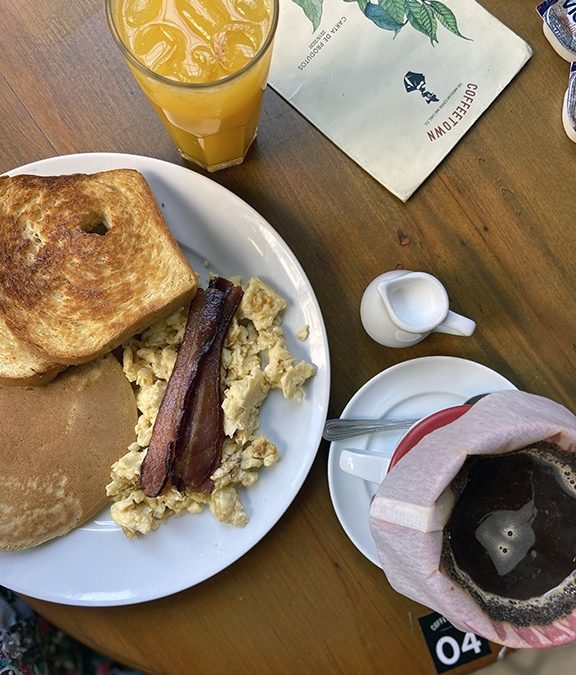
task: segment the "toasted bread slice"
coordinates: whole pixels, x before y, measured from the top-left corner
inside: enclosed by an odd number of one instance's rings
[[[0,316],[0,386],[34,386],[48,383],[60,372],[66,367],[61,364],[56,364],[41,357],[14,336],[6,324],[2,316]]]
[[[110,354],[82,366],[70,368],[54,381],[42,387],[11,389],[0,389],[0,464],[2,468],[0,499],[0,551],[13,551],[29,548],[66,533],[80,525],[100,510],[107,501],[105,487],[109,480],[111,466],[135,439],[137,408],[132,388],[115,357]]]
[[[166,225],[147,182],[139,172],[128,168],[97,173],[47,177],[28,175],[0,177],[0,313],[11,332],[34,353],[51,363],[80,364],[112,350],[127,339],[191,300],[197,289],[197,278]]]

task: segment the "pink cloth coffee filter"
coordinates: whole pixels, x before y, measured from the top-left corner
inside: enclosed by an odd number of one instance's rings
[[[518,391],[506,391],[492,394],[482,399],[457,420],[428,434],[403,457],[382,482],[371,504],[370,515],[371,532],[377,547],[382,567],[392,587],[400,593],[442,614],[460,630],[475,633],[491,641],[514,648],[556,646],[576,639],[576,612],[547,625],[521,627],[490,619],[466,591],[452,581],[440,571],[443,528],[451,512],[454,497],[447,488],[460,469],[467,455],[505,453],[545,439],[571,452],[576,452],[576,417],[564,407],[545,398]]]

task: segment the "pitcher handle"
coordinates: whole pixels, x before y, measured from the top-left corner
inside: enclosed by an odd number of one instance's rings
[[[477,324],[472,320],[449,310],[447,315],[443,322],[435,328],[435,332],[439,332],[444,333],[463,336],[471,336],[474,332]]]

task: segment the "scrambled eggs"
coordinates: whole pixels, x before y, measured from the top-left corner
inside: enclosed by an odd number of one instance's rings
[[[258,480],[260,468],[273,466],[281,457],[273,441],[258,433],[260,407],[271,388],[279,388],[286,399],[302,400],[304,395],[302,386],[315,372],[315,367],[306,361],[297,362],[287,348],[281,324],[281,313],[286,307],[286,301],[256,277],[251,277],[244,290],[244,295],[228,331],[222,356],[222,375],[225,442],[222,451],[222,462],[212,477],[214,487],[210,494],[189,491],[179,492],[172,486],[157,498],[146,497],[139,486],[140,467],[150,440],[155,419],[177,357],[178,347],[182,340],[186,321],[186,307],[155,324],[141,335],[128,341],[123,347],[123,367],[125,375],[135,386],[139,416],[136,428],[137,440],[113,466],[107,493],[113,500],[111,511],[114,521],[121,526],[126,535],[145,534],[173,515],[185,512],[198,513],[207,506],[219,521],[241,527],[249,521],[238,493],[238,486],[249,487]]]

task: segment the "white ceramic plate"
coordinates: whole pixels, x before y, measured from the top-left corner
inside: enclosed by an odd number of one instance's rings
[[[272,528],[291,503],[307,475],[319,447],[329,399],[329,354],[324,324],[315,295],[297,259],[272,227],[246,203],[213,181],[183,167],[147,157],[116,154],[85,154],[56,157],[31,164],[10,172],[52,175],[79,172],[89,173],[115,168],[134,168],[140,170],[148,180],[167,221],[193,266],[206,279],[208,269],[224,275],[259,276],[288,300],[284,323],[288,345],[298,359],[308,359],[318,367],[318,373],[306,385],[304,402],[285,401],[277,390],[272,392],[262,409],[261,428],[278,446],[283,457],[277,465],[263,470],[259,481],[240,495],[250,519],[246,526],[239,529],[217,522],[207,509],[200,515],[187,514],[174,518],[147,536],[129,541],[110,518],[108,507],[92,521],[63,537],[33,549],[16,553],[0,553],[0,584],[33,597],[66,604],[99,606],[129,604],[157,598],[191,587],[218,573],[246,553]],[[303,325],[309,325],[309,339],[302,343],[294,336]]]
[[[517,388],[512,383],[496,372],[478,363],[460,358],[444,356],[429,356],[406,361],[384,370],[362,386],[349,402],[342,413],[341,418],[365,417],[370,418],[421,418],[444,408],[464,403],[469,398],[477,394]],[[345,532],[357,548],[376,565],[380,566],[376,549],[369,528],[369,506],[378,486],[343,471],[339,468],[340,453],[346,448],[350,448],[391,457],[398,442],[406,431],[386,431],[374,434],[333,442],[330,447],[328,463],[328,478],[330,492],[335,511]]]

